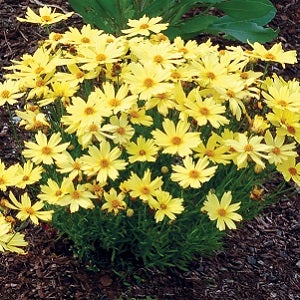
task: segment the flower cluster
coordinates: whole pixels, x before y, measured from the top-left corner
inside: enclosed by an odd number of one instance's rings
[[[178,37],[171,41],[159,31],[167,27],[144,16],[142,20],[130,20],[131,29],[124,30],[125,35],[117,37],[86,25],[79,29],[70,27],[65,33],[52,32],[49,37],[32,55],[26,54],[7,68],[6,81],[0,85],[0,100],[2,105],[16,103],[21,96],[26,100],[23,108],[15,110],[21,126],[33,133],[32,140],[24,142],[23,155],[26,161],[23,167],[19,164],[6,168],[0,164],[0,189],[5,192],[8,187],[15,186],[23,189],[34,183],[41,183],[36,202],[33,206],[27,193],[23,194],[20,203],[11,192],[5,206],[19,211],[17,218],[24,220],[29,217],[35,224],[39,219],[48,221],[57,207],[66,207],[72,215],[82,209],[99,209],[111,216],[140,214],[141,205],[147,208],[149,218],[154,218],[156,223],[176,219],[187,210],[197,209],[199,218],[217,220],[217,229],[235,228],[234,222],[242,221],[242,216],[236,212],[244,200],[231,204],[235,197],[235,191],[219,182],[217,187],[209,184],[215,176],[226,177],[226,168],[235,167],[237,172],[249,167],[254,173],[272,166],[282,173],[286,181],[292,180],[300,186],[300,169],[296,147],[300,139],[300,88],[298,80],[287,81],[277,76],[264,78],[262,73],[253,69],[254,62],[258,60],[282,63],[296,63],[296,51],[283,52],[280,43],[269,50],[254,42],[251,50],[244,50],[239,46],[222,49],[208,41],[200,44],[195,41],[185,41]],[[41,211],[44,205],[51,206],[51,210]],[[152,25],[154,34],[150,35]]]

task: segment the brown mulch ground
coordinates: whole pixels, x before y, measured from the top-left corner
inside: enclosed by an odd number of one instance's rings
[[[200,258],[192,264],[188,272],[183,272],[175,269],[166,271],[148,270],[139,267],[132,276],[128,275],[122,280],[109,270],[95,272],[89,271],[71,256],[68,241],[55,242],[55,236],[39,227],[28,226],[25,231],[30,246],[27,256],[18,256],[11,254],[0,254],[0,299],[29,299],[88,299],[145,299],[147,295],[155,299],[183,299],[266,300],[300,300],[300,215],[300,199],[299,192],[292,195],[286,195],[276,204],[265,209],[263,214],[251,221],[245,222],[242,228],[232,232],[225,240],[224,250],[209,258]],[[37,41],[46,35],[37,26],[18,24],[14,17],[23,15],[27,5],[38,7],[36,0],[0,0],[0,81],[3,75],[1,68],[8,65],[10,60],[18,57],[25,52],[30,52],[35,49]],[[281,31],[277,41],[281,41],[285,49],[300,49],[300,3],[296,0],[272,0],[279,11],[270,25],[274,28],[280,27]],[[0,158],[7,163],[15,161],[18,151],[7,118],[7,112],[0,107]],[[299,77],[300,67],[299,64],[277,72],[287,78]],[[56,5],[66,10],[70,10],[63,0],[44,0],[43,3]],[[69,24],[80,24],[80,19],[74,15]],[[270,185],[276,187],[276,180]]]

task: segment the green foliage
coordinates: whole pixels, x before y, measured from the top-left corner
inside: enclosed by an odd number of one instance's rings
[[[277,36],[278,30],[264,27],[275,17],[276,10],[272,3],[268,0],[206,0],[202,1],[188,0],[113,0],[68,0],[73,9],[79,13],[87,23],[111,33],[119,34],[121,30],[126,28],[127,19],[137,19],[145,15],[152,17],[161,16],[165,22],[169,22],[170,25],[166,33],[170,39],[180,36],[185,39],[193,38],[203,32],[213,34],[224,34],[225,38],[235,39],[244,42],[250,41],[251,42],[257,41],[262,43],[271,41]],[[190,15],[186,18],[182,17],[194,7],[198,14],[193,16]],[[217,14],[212,14],[212,9],[218,12]]]

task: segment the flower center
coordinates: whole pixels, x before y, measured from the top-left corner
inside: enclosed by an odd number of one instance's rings
[[[215,74],[212,72],[207,72],[206,75],[206,77],[212,80],[216,78]]]
[[[225,209],[224,208],[220,208],[219,210],[218,208],[218,215],[222,217],[226,216],[227,213]]]
[[[200,114],[206,116],[210,115],[209,114],[209,109],[206,107],[201,107],[199,110]]]
[[[113,200],[112,199],[111,204],[113,208],[118,208],[119,206],[119,202],[116,198],[115,200]]]
[[[45,81],[41,79],[36,81],[36,85],[37,87],[41,87],[45,85]]]
[[[80,198],[80,192],[78,191],[74,191],[72,194],[72,199],[74,199],[75,200]]]
[[[199,178],[200,176],[200,175],[199,171],[195,170],[191,170],[189,173],[189,177],[195,179]]]
[[[98,126],[95,124],[91,124],[89,127],[89,132],[97,132],[98,130]]]
[[[43,21],[48,22],[52,20],[52,17],[48,15],[43,16],[41,17]]]
[[[264,58],[270,60],[274,60],[277,58],[273,55],[274,54],[268,53],[264,55]]]
[[[55,197],[56,195],[57,197],[62,195],[62,191],[61,190],[57,190],[55,193]]]
[[[86,37],[83,37],[81,40],[82,43],[90,43],[90,39]]]
[[[25,208],[25,211],[30,215],[31,215],[35,213],[34,209],[32,207],[29,207]]]
[[[60,40],[62,38],[62,34],[59,33],[55,33],[53,36],[53,40],[56,41]]]
[[[86,115],[90,115],[94,114],[95,111],[93,107],[86,107],[84,111],[84,112]]]
[[[226,94],[228,94],[226,95],[232,98],[236,96],[235,95],[234,91],[230,90],[227,90]]]
[[[176,137],[173,137],[171,141],[173,145],[180,145],[182,143],[182,139],[180,137],[174,136]]]
[[[123,135],[127,132],[126,131],[124,127],[120,127],[116,130],[118,134]]]
[[[106,59],[106,55],[101,53],[97,55],[96,58],[97,61],[104,61]]]
[[[77,72],[75,76],[76,76],[77,79],[79,79],[83,77],[84,77],[85,73],[84,75],[84,72],[80,71],[78,72]]]
[[[276,155],[279,155],[281,152],[280,148],[276,147],[273,147],[275,148],[271,151]]]
[[[248,73],[246,72],[242,72],[240,75],[241,78],[244,79],[248,79],[249,77]]]
[[[116,98],[113,98],[109,100],[109,105],[113,107],[116,107],[120,105],[121,103],[121,101],[120,100]]]
[[[41,151],[42,153],[42,154],[46,155],[50,155],[52,153],[52,149],[48,146],[44,146]]]
[[[3,90],[1,93],[1,97],[7,99],[8,99],[10,95],[10,91],[6,90]]]
[[[141,193],[146,195],[149,194],[150,194],[150,189],[147,187],[145,186],[141,188]]]
[[[144,86],[148,88],[152,87],[154,85],[154,81],[150,78],[146,78],[144,81]]]
[[[149,25],[147,24],[141,24],[140,27],[140,29],[145,29],[149,28]]]
[[[290,134],[295,135],[296,131],[294,127],[292,126],[287,126],[287,130]]]
[[[139,151],[139,155],[144,156],[142,155],[146,155],[146,151],[142,149]]]
[[[213,157],[215,154],[213,150],[209,149],[208,148],[205,152],[205,154],[209,157]]]
[[[36,68],[34,72],[36,73],[34,74],[40,74],[43,70],[44,72],[44,68],[40,66]]]
[[[99,162],[101,168],[107,168],[109,165],[109,160],[105,159],[100,160],[100,164]]]
[[[253,150],[253,146],[254,145],[249,144],[245,145],[244,150],[246,152],[252,152]]]
[[[156,55],[156,57],[155,55],[153,59],[154,61],[154,62],[158,63],[162,63],[164,59],[163,58],[161,55]]]
[[[174,70],[171,74],[171,76],[173,79],[177,79],[181,78],[181,74],[179,72],[175,71]]]
[[[28,181],[29,180],[29,176],[25,175],[24,175],[22,179],[22,181]]]
[[[293,176],[297,175],[297,169],[294,167],[290,167],[288,170],[291,175]]]
[[[161,205],[160,203],[160,207],[162,210],[166,210],[167,209],[167,205],[163,203]]]
[[[185,47],[181,47],[183,48],[178,49],[178,51],[184,53],[184,54],[188,53],[188,51]]]

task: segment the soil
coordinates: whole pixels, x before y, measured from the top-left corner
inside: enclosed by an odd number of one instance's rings
[[[283,196],[277,203],[270,206],[253,220],[245,222],[241,228],[231,232],[224,240],[224,249],[209,257],[200,257],[193,262],[187,272],[171,269],[165,271],[153,270],[137,267],[132,274],[124,274],[123,278],[115,274],[112,270],[90,271],[71,254],[69,240],[56,240],[56,236],[42,227],[28,225],[24,232],[30,244],[27,255],[18,255],[6,253],[0,255],[0,299],[27,299],[83,299],[175,299],[252,300],[300,300],[300,242],[299,238],[300,228],[300,203],[299,190],[295,189],[292,193]],[[34,51],[38,41],[46,36],[45,32],[36,26],[17,23],[15,16],[24,16],[27,6],[39,8],[41,3],[53,5],[58,10],[71,11],[66,1],[56,0],[39,1],[35,0],[0,0],[0,80],[4,79],[2,67],[10,65],[10,60],[18,58],[26,52]],[[278,11],[270,26],[275,29],[280,27],[280,33],[276,41],[281,41],[285,50],[300,49],[300,3],[296,0],[272,0]],[[0,108],[0,158],[7,165],[18,160],[18,148],[8,121],[8,113],[4,108]],[[289,80],[300,75],[300,65],[298,64],[275,72]],[[69,26],[82,25],[82,20],[75,14],[68,22]],[[275,188],[280,178],[275,178],[270,184],[270,188]],[[213,37],[216,42],[227,44],[220,38]],[[65,30],[60,24],[56,30]]]

